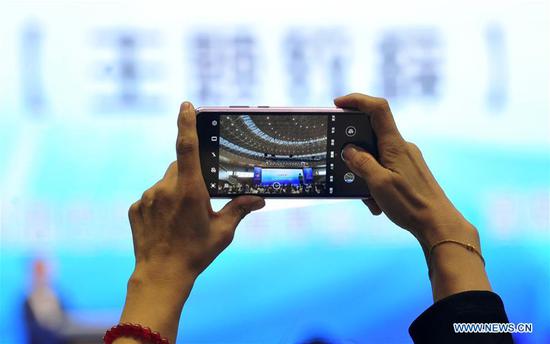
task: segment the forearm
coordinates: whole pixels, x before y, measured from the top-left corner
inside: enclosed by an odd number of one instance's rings
[[[481,249],[478,231],[473,225],[460,216],[455,223],[444,225],[439,224],[430,229],[430,234],[429,238],[424,239],[422,245],[431,271],[430,275],[433,297],[435,301],[460,292],[472,290],[484,290],[491,291],[491,287],[485,269],[484,262],[476,252],[469,250],[465,247],[455,243],[446,243],[439,245],[432,250],[430,258],[428,256],[431,247],[436,243],[442,240],[455,240],[465,244],[471,245],[481,253]]]
[[[477,290],[481,290],[492,291],[491,287],[482,261],[478,255],[461,246],[453,244],[440,245],[433,251],[431,261],[431,282],[434,301],[437,301],[451,295],[466,291]]]
[[[158,274],[151,274],[137,268],[129,280],[125,305],[121,316],[120,323],[131,323],[138,324],[144,327],[148,327],[153,331],[159,332],[161,336],[167,338],[170,343],[175,343],[181,313],[184,304],[188,297],[195,279],[191,276],[182,276],[174,279]],[[120,344],[141,343],[140,341],[127,337],[121,337],[113,343]]]

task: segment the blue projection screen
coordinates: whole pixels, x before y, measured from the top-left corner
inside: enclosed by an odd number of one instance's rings
[[[303,173],[304,173],[302,169],[291,169],[269,168],[263,168],[261,178],[261,185],[265,186],[269,186],[276,182],[282,185],[288,184],[293,185],[300,185],[300,175],[303,179]]]

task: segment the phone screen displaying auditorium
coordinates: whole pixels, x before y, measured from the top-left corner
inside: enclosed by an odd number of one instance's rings
[[[307,198],[358,198],[370,196],[366,183],[349,169],[343,159],[341,152],[346,144],[351,143],[358,145],[377,156],[376,145],[368,114],[337,109],[300,110],[287,108],[255,109],[248,108],[236,109],[232,108],[222,111],[198,109],[197,123],[202,171],[208,191],[212,197],[232,197],[249,194],[266,197]]]

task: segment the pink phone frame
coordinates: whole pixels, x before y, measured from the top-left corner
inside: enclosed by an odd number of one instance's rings
[[[288,111],[289,112],[307,113],[311,112],[334,113],[362,113],[361,111],[334,107],[282,107],[260,106],[207,106],[203,107],[196,108],[196,113],[205,112],[233,112],[241,110],[249,112],[271,112],[275,113]]]
[[[286,112],[309,113],[354,113],[361,114],[365,112],[357,110],[348,109],[333,107],[283,107],[261,106],[205,106],[196,108],[196,113],[197,117],[200,113],[217,112],[229,112],[234,113],[240,110],[248,112],[271,113],[282,113]],[[287,197],[281,196],[272,199],[362,199],[365,197],[355,196],[336,196],[333,195],[329,196],[303,197]],[[233,198],[230,196],[214,196],[218,199],[228,199]]]

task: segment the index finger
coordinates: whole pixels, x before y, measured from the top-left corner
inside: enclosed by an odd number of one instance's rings
[[[178,128],[178,133],[176,145],[178,175],[187,179],[193,179],[202,175],[200,166],[198,134],[196,128],[196,115],[193,105],[189,102],[185,102],[181,104],[177,122]]]
[[[336,98],[334,102],[336,106],[344,108],[353,108],[371,114],[371,121],[373,129],[378,139],[382,141],[391,140],[396,141],[405,141],[398,130],[398,129],[388,103],[385,99],[370,96],[358,93],[353,93],[348,95]]]

